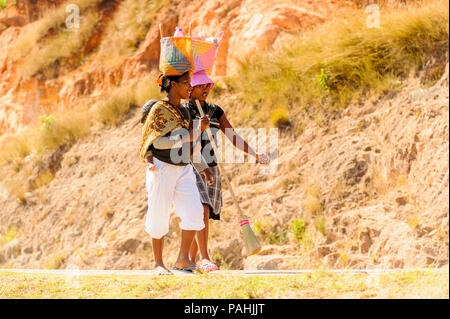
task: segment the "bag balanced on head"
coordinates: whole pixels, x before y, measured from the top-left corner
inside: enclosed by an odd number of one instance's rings
[[[161,49],[159,67],[162,74],[166,76],[181,75],[187,72],[193,73],[200,71],[206,71],[208,74],[212,69],[217,49],[223,36],[223,32],[221,32],[215,37],[204,39],[199,36],[183,36],[181,29],[177,28],[174,36],[170,37],[161,37]]]
[[[192,51],[192,41],[191,37],[166,37],[161,39],[161,50],[159,67],[161,72],[166,76],[178,76],[183,74],[186,72],[193,72],[194,68],[194,63]]]

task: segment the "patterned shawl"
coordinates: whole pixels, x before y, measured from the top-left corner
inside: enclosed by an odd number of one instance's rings
[[[175,129],[183,127],[189,130],[189,121],[185,120],[182,113],[175,107],[166,101],[161,100],[153,105],[149,114],[148,114],[142,129],[142,143],[140,149],[140,156],[144,163],[145,161],[145,155],[148,149],[158,137],[164,136],[168,133],[174,131]]]

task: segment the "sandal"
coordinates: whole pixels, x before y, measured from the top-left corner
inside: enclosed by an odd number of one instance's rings
[[[202,264],[201,267],[205,272],[209,272],[217,270],[219,270],[219,268],[215,263],[211,262],[206,262]]]
[[[172,269],[178,271],[186,273],[188,273],[192,274],[196,271],[200,270],[201,269],[197,266],[181,268],[178,268],[174,266]]]

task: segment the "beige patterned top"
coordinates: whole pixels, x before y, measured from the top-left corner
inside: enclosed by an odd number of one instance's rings
[[[183,128],[189,129],[189,121],[184,120],[182,113],[175,107],[166,101],[161,100],[154,104],[144,123],[142,130],[142,141],[140,149],[140,156],[143,162],[146,163],[145,159],[145,155],[148,149],[158,137],[163,136],[172,131],[178,128],[185,127]]]

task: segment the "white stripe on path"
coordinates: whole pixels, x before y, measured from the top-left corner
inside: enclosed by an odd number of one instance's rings
[[[419,271],[423,272],[428,271],[448,271],[448,269],[436,268],[420,268],[418,269],[367,269],[363,270],[359,269],[350,269],[338,270],[334,269],[328,270],[324,269],[318,270],[304,269],[306,270],[221,270],[210,272],[209,275],[223,275],[246,276],[278,276],[295,275],[309,273],[327,273],[350,274],[356,275],[363,274],[374,274],[397,273],[415,271]],[[0,269],[0,277],[2,272],[24,273],[33,274],[44,274],[59,275],[84,276],[113,275],[128,276],[152,276],[156,275],[155,270],[74,270],[60,269],[56,270],[38,269]],[[172,271],[175,275],[186,276],[190,276],[195,275],[173,270]]]

